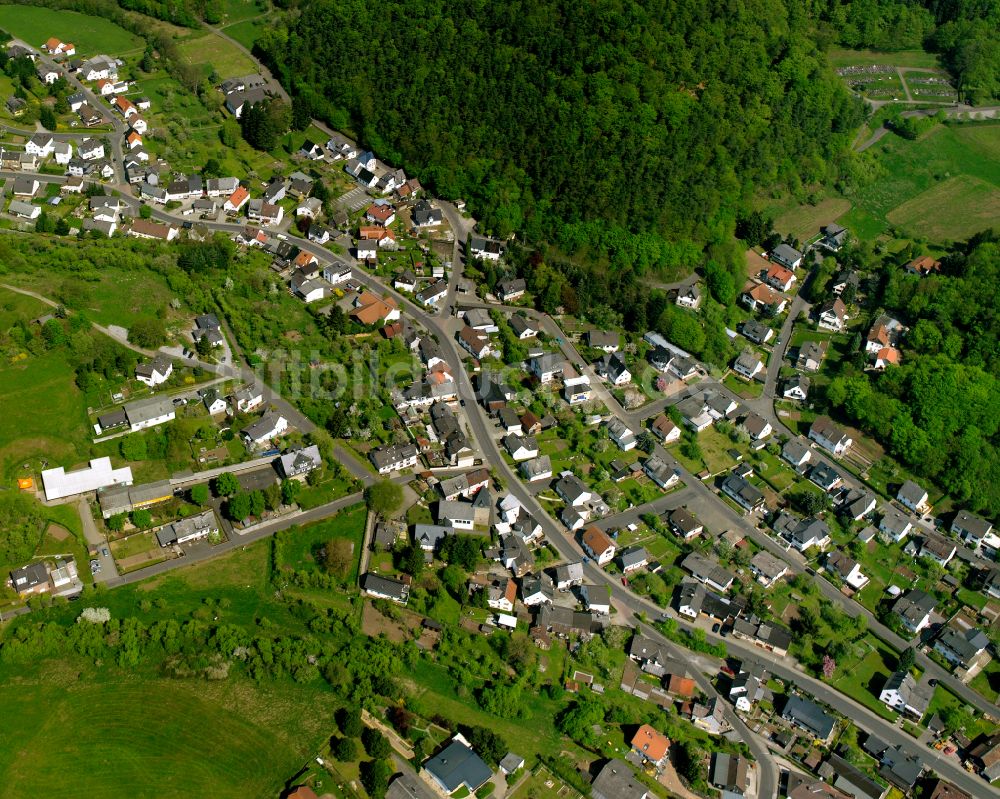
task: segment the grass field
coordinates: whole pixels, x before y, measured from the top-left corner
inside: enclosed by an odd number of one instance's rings
[[[74,382],[76,376],[61,353],[46,353],[38,356],[29,356],[22,361],[0,365],[0,405],[3,409],[0,419],[0,468],[6,484],[24,473],[23,465],[27,463],[36,476],[43,458],[50,466],[61,465],[70,466],[87,459],[87,439],[88,423],[82,397]]]
[[[317,564],[316,551],[328,541],[335,538],[349,538],[354,546],[355,565],[348,579],[352,581],[357,579],[357,564],[360,554],[367,512],[363,503],[340,512],[335,516],[307,526],[289,531],[282,552],[282,564],[296,570],[315,568]]]
[[[271,4],[265,0],[223,0],[223,21],[219,24],[226,25],[262,15],[268,13]]]
[[[214,34],[210,33],[203,36],[190,39],[179,44],[180,53],[189,63],[203,66],[206,76],[213,70],[223,79],[257,72],[256,63],[229,42]]]
[[[970,175],[961,175],[949,179],[925,191],[891,211],[886,217],[889,222],[911,235],[926,237],[933,241],[942,241],[952,238],[964,238],[995,225],[1000,216],[1000,188]]]
[[[53,36],[72,43],[76,46],[78,56],[86,56],[104,53],[117,57],[125,53],[140,51],[143,45],[142,40],[107,20],[71,11],[21,5],[2,5],[0,9],[0,27],[33,46],[37,47]]]
[[[110,668],[94,668],[86,660],[45,661],[39,667],[3,674],[0,690],[0,714],[19,723],[15,734],[0,751],[0,780],[6,795],[25,795],[39,791],[68,798],[136,796],[187,797],[205,794],[220,797],[277,796],[287,775],[295,773],[327,734],[335,704],[332,695],[321,688],[280,683],[259,685],[240,679],[217,682],[171,679]]]
[[[801,240],[806,240],[819,233],[819,228],[823,225],[836,221],[851,208],[851,204],[848,200],[841,198],[827,198],[822,200],[816,205],[803,205],[795,207],[779,215],[774,221],[774,229],[781,234],[790,234]]]
[[[921,50],[906,50],[891,52],[884,52],[868,50],[854,50],[839,48],[833,48],[828,51],[828,60],[835,68],[856,65],[868,65],[881,64],[904,67],[935,68],[940,68],[937,55]]]
[[[982,227],[978,205],[986,201],[992,211],[982,209],[995,220],[1000,199],[1000,125],[937,125],[915,141],[907,141],[891,135],[885,137],[871,149],[882,168],[882,174],[852,197],[855,206],[839,221],[861,237],[875,237],[895,222],[912,233],[936,240],[961,238]]]
[[[226,26],[223,30],[226,34],[242,44],[248,49],[252,50],[254,44],[269,24],[266,18],[254,19],[247,20]]]

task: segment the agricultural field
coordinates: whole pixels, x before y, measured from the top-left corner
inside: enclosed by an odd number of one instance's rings
[[[0,690],[0,714],[19,720],[15,744],[0,750],[0,782],[12,796],[42,791],[68,797],[115,797],[123,795],[148,795],[153,786],[157,797],[187,797],[203,794],[226,797],[278,795],[285,775],[296,771],[325,736],[336,702],[322,687],[279,683],[256,684],[246,680],[217,681],[172,679],[110,667],[95,667],[83,659],[44,661],[32,669],[4,668]]]
[[[272,9],[268,0],[222,0],[222,19],[219,25],[228,25],[267,14]]]
[[[1000,125],[937,125],[913,142],[887,135],[870,150],[876,158],[880,173],[869,185],[858,190],[852,209],[839,221],[862,237],[874,237],[884,232],[892,225],[899,227],[901,234],[929,238],[935,242],[966,237],[982,228],[984,219],[995,220],[1000,204],[1000,161],[997,140],[1000,135]]]
[[[774,229],[783,235],[791,235],[804,242],[817,235],[821,226],[837,221],[842,216],[851,209],[851,203],[843,198],[829,197],[821,200],[815,205],[796,205],[781,213],[774,220]]]
[[[74,11],[19,5],[0,5],[0,27],[32,46],[37,47],[53,36],[75,44],[78,57],[89,56],[105,53],[118,57],[128,53],[141,52],[143,45],[142,40],[111,22],[98,17],[82,14]]]

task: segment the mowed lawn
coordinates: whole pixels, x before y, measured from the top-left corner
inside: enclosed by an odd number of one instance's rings
[[[849,66],[870,65],[880,64],[892,66],[935,69],[940,68],[938,58],[935,54],[920,50],[906,50],[891,52],[887,52],[868,50],[857,50],[838,48],[831,48],[827,55],[829,62],[836,68]]]
[[[851,209],[851,204],[847,199],[830,197],[822,200],[815,205],[802,205],[794,207],[776,217],[774,221],[774,229],[781,234],[790,234],[801,240],[807,240],[812,237],[819,234],[821,226],[834,222]]]
[[[996,220],[995,192],[1000,191],[1000,125],[968,125],[936,125],[916,141],[907,141],[893,135],[886,136],[870,150],[877,156],[881,174],[851,197],[855,207],[840,220],[842,224],[864,236],[876,236],[894,223],[935,240],[962,238],[982,228],[977,205],[985,201],[995,210],[981,209]]]
[[[140,51],[143,46],[142,40],[113,23],[98,17],[82,14],[77,12],[22,5],[2,5],[0,9],[0,27],[36,48],[52,36],[75,45],[79,57],[104,53],[117,57],[124,53]]]
[[[220,681],[170,679],[107,667],[96,669],[80,658],[5,669],[0,679],[0,716],[18,723],[8,729],[7,744],[0,748],[0,782],[5,796],[56,795],[64,799],[132,796],[158,798],[203,796],[243,798],[278,795],[285,779],[307,761],[329,732],[330,719],[338,703],[318,682],[313,687],[282,683],[255,684],[241,677]]]
[[[189,63],[203,66],[206,76],[214,70],[221,79],[258,72],[254,61],[231,43],[212,33],[187,40],[178,45],[179,52]]]

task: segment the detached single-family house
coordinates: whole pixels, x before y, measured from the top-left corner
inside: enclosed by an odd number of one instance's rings
[[[763,493],[749,483],[746,479],[735,474],[729,474],[722,482],[722,491],[729,496],[748,512],[755,512],[764,506],[765,500]]]
[[[554,353],[545,353],[531,359],[528,364],[529,371],[543,384],[547,384],[562,374],[564,360],[561,355]]]
[[[764,365],[757,353],[750,349],[746,349],[735,360],[733,366],[733,371],[737,374],[749,380],[753,380],[759,374],[765,370]]]
[[[672,531],[686,540],[693,538],[704,532],[704,525],[692,514],[685,508],[678,508],[669,513],[668,521]]]
[[[791,438],[783,445],[781,454],[784,459],[797,469],[808,463],[811,459],[811,451],[809,447],[796,438]]]
[[[794,248],[787,244],[781,243],[769,255],[770,260],[791,269],[797,269],[802,263],[804,255]]]
[[[815,419],[810,427],[809,438],[817,443],[832,454],[839,457],[845,454],[849,449],[853,442],[850,436],[827,416],[820,416]]]
[[[695,310],[700,307],[702,296],[700,288],[696,282],[679,289],[674,302],[677,306]]]
[[[135,374],[138,380],[148,386],[154,387],[167,381],[172,373],[173,367],[171,359],[167,356],[161,353],[156,355],[150,362],[140,364],[136,367]]]
[[[908,670],[902,669],[890,675],[886,681],[880,693],[879,699],[890,709],[918,720],[922,718],[928,707],[933,691],[929,686],[919,686],[916,680]]]
[[[909,591],[894,602],[893,611],[900,619],[903,625],[911,634],[916,635],[930,623],[930,616],[936,605],[934,598],[922,591],[914,589]]]
[[[52,154],[56,142],[50,133],[44,132],[42,133],[37,133],[30,137],[25,144],[25,152],[43,158],[47,157]]]
[[[394,444],[376,448],[369,453],[369,457],[379,474],[385,475],[392,472],[416,466],[418,451],[416,445],[408,444]]]
[[[268,412],[255,422],[242,431],[242,436],[246,444],[253,446],[260,446],[268,443],[285,432],[288,428],[288,421],[281,414]]]
[[[680,475],[678,470],[670,468],[659,456],[654,454],[645,460],[643,464],[643,473],[647,476],[662,489],[665,490],[677,484],[680,480]]]
[[[636,546],[622,550],[619,554],[619,558],[623,574],[628,574],[639,569],[643,568],[648,564],[649,560],[648,554],[644,547]]]
[[[227,214],[238,214],[243,207],[250,199],[249,191],[244,186],[238,186],[227,199],[223,206],[224,210]]]
[[[829,341],[806,341],[799,346],[798,355],[796,362],[796,367],[801,370],[812,372],[818,372],[826,356],[829,344]]]
[[[626,424],[615,416],[606,423],[606,428],[610,439],[623,451],[629,451],[635,448],[637,443],[636,437],[634,433]]]
[[[838,332],[843,330],[847,319],[846,308],[844,303],[839,297],[823,304],[818,311],[818,328]]]
[[[796,276],[791,270],[779,264],[776,263],[771,265],[766,274],[765,280],[768,284],[782,292],[786,292],[790,291],[796,281]]]
[[[618,351],[620,347],[620,337],[617,332],[595,331],[588,331],[585,335],[587,345],[592,348],[601,350],[606,353],[613,353]]]
[[[606,380],[613,385],[620,386],[631,382],[632,376],[626,365],[624,358],[621,353],[615,352],[603,356],[595,362],[594,366],[598,375]]]
[[[941,262],[929,256],[925,255],[914,259],[907,263],[904,268],[906,272],[917,275],[921,277],[925,277],[935,273],[940,273],[941,267]]]
[[[967,546],[977,551],[981,550],[990,557],[995,557],[1000,548],[1000,538],[993,531],[992,523],[983,518],[963,509],[956,514],[951,526],[951,532],[961,537]]]
[[[761,345],[766,344],[774,335],[773,329],[759,321],[755,320],[747,320],[740,324],[739,330],[747,339],[754,343]]]
[[[632,751],[638,755],[642,762],[647,763],[659,770],[667,761],[671,742],[669,738],[656,730],[648,724],[643,724],[637,730],[630,743]]]
[[[497,285],[497,295],[501,302],[507,303],[520,298],[526,293],[526,281],[521,278],[500,281]]]
[[[581,536],[581,543],[584,549],[596,562],[600,567],[614,560],[616,550],[615,543],[603,530],[591,524],[584,531]]]
[[[810,378],[802,375],[794,375],[785,381],[782,394],[785,399],[789,399],[797,401],[806,401],[811,383]]]
[[[859,591],[868,584],[869,578],[862,573],[859,563],[837,550],[826,554],[825,563],[825,568],[835,574],[855,591]]]
[[[934,649],[945,658],[954,666],[960,669],[967,670],[976,665],[990,645],[990,641],[987,635],[977,628],[961,626],[954,621],[945,626],[935,642]]]
[[[788,564],[765,550],[760,550],[751,560],[749,565],[751,572],[760,584],[767,588],[773,587],[776,582],[784,577],[788,572]]]
[[[882,539],[889,542],[897,543],[903,540],[913,528],[913,522],[902,514],[891,508],[885,508],[879,524]]]
[[[502,242],[475,235],[472,235],[469,240],[468,252],[471,257],[483,260],[499,261],[503,251],[503,247]]]
[[[659,440],[665,444],[673,443],[679,440],[681,436],[681,428],[664,414],[661,414],[655,418],[650,427],[651,431],[656,435]]]
[[[906,480],[900,487],[896,497],[898,501],[910,510],[919,514],[927,514],[931,512],[931,507],[928,501],[928,495],[926,491],[912,480]]]

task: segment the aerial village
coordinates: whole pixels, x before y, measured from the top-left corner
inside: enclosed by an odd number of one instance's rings
[[[347,318],[356,330],[398,343],[418,368],[411,383],[393,387],[384,431],[367,441],[349,437],[329,448],[290,399],[244,364],[225,319],[211,313],[193,316],[183,339],[140,358],[125,389],[89,414],[89,438],[102,445],[197,414],[211,429],[184,472],[145,482],[112,454],[77,469],[46,468],[20,485],[46,503],[80,503],[95,518],[87,566],[65,558],[40,558],[11,571],[9,585],[19,600],[80,594],[86,575],[109,584],[184,565],[278,528],[383,480],[405,488],[405,508],[368,518],[359,585],[364,594],[407,612],[420,572],[393,555],[405,549],[425,568],[473,548],[464,589],[476,609],[461,625],[484,637],[525,630],[538,650],[577,649],[624,626],[615,680],[577,668],[562,683],[580,695],[614,691],[675,712],[717,744],[706,755],[711,795],[755,797],[770,777],[741,742],[745,728],[759,734],[781,758],[780,796],[883,799],[935,779],[932,799],[972,795],[948,782],[954,770],[989,782],[1000,777],[1000,741],[994,707],[974,686],[997,669],[992,631],[1000,617],[1000,539],[989,521],[959,507],[940,517],[927,490],[912,478],[871,484],[857,433],[809,410],[809,392],[834,344],[858,316],[864,284],[857,272],[838,271],[827,298],[810,305],[796,292],[814,260],[835,256],[851,233],[830,223],[805,244],[748,253],[748,278],[739,298],[746,317],[729,335],[741,352],[722,375],[653,330],[639,337],[537,312],[526,279],[512,271],[487,286],[486,270],[503,270],[508,243],[480,235],[460,204],[432,199],[419,183],[340,134],[301,143],[293,170],[269,179],[177,173],[157,155],[151,132],[162,123],[155,102],[134,92],[123,62],[108,54],[79,58],[73,45],[52,38],[39,47],[12,41],[7,56],[32,59],[42,83],[68,82],[67,105],[82,135],[41,132],[0,149],[0,169],[17,171],[4,212],[25,229],[50,209],[76,234],[183,242],[226,233],[241,251],[266,252],[274,278],[298,303]],[[588,788],[593,798],[642,799],[678,780],[668,753],[679,743],[644,723],[630,728],[626,749],[603,765]],[[512,751],[493,770],[460,733],[421,766],[439,796],[475,793],[500,775],[521,775],[525,759]],[[867,369],[898,366],[907,325],[883,313],[861,332]],[[260,75],[224,79],[217,87],[221,104],[234,119],[273,91]],[[698,309],[704,287],[696,275],[670,292],[679,308]],[[954,697],[974,708],[979,734],[957,729],[948,717]],[[332,473],[343,489],[306,508],[301,499]],[[334,175],[349,186],[333,205],[315,192]],[[914,275],[932,274],[941,264],[926,256],[905,266]],[[830,653],[818,662],[796,662],[826,637]],[[875,668],[872,682],[848,687],[849,672]],[[683,645],[722,664],[709,674]],[[394,797],[422,795],[401,776]],[[441,624],[426,616],[419,623],[432,640]],[[843,736],[854,722],[863,729],[860,740]]]

